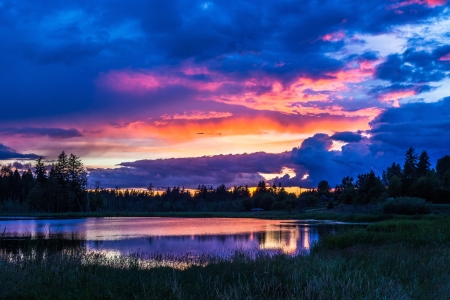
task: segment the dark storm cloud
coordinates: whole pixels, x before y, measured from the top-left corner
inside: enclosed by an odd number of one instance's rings
[[[450,53],[450,46],[446,46],[440,47],[430,52],[410,48],[401,54],[392,54],[388,56],[385,62],[379,65],[376,72],[376,76],[381,79],[387,80],[393,83],[417,83],[434,82],[439,81],[446,77],[446,72],[450,71],[450,64],[439,59],[446,54]]]
[[[47,136],[51,138],[61,139],[65,139],[77,137],[81,137],[83,136],[77,129],[73,128],[68,129],[56,128],[41,128],[26,127],[22,128],[0,128],[0,135],[10,135],[29,138],[41,136]]]
[[[387,110],[377,117],[371,124],[371,129],[369,132],[373,135],[372,140],[378,143],[373,144],[382,143],[378,147],[380,151],[395,151],[398,149],[404,150],[408,147],[412,147],[423,150],[426,149],[434,159],[441,157],[450,152],[450,136],[448,133],[450,130],[450,96],[438,102],[432,103],[413,103],[407,104],[399,108],[392,108]]]
[[[151,182],[157,187],[164,187],[176,185],[194,188],[201,184],[216,186],[222,184],[229,186],[236,185],[248,185],[252,186],[256,185],[259,181],[265,179],[257,173],[279,173],[283,167],[290,167],[294,166],[291,160],[289,152],[278,154],[272,154],[260,152],[249,154],[208,156],[192,158],[182,158],[147,160],[143,160],[132,162],[125,162],[120,164],[121,168],[115,169],[94,169],[90,170],[90,183],[100,180],[103,186],[113,187],[117,184],[121,187],[129,187],[146,186]]]
[[[19,153],[11,148],[6,146],[2,144],[0,144],[0,160],[20,159],[36,159],[40,156],[33,154],[25,154]]]
[[[359,135],[349,132],[337,133],[330,137],[325,134],[318,134],[305,140],[299,148],[294,148],[292,152],[292,159],[297,165],[296,169],[297,176],[292,178],[287,177],[275,179],[275,184],[279,182],[286,186],[299,185],[305,187],[316,187],[320,180],[327,180],[333,186],[339,183],[344,176],[351,176],[355,178],[359,174],[374,170],[378,175],[394,161],[403,165],[406,150],[412,147],[419,153],[424,150],[428,151],[433,168],[437,159],[450,154],[450,103],[450,96],[436,103],[410,103],[397,108],[388,109],[371,123],[371,129],[366,132],[373,135],[369,138],[363,138]],[[351,142],[343,147],[341,151],[330,151],[331,139]],[[301,180],[302,174],[309,174],[308,180]]]
[[[436,88],[431,86],[427,84],[404,84],[397,83],[387,86],[376,86],[372,88],[369,92],[370,95],[376,95],[394,92],[409,91],[414,91],[419,94],[420,93],[432,91],[436,89]]]
[[[5,2],[0,7],[0,39],[8,43],[0,43],[0,67],[8,76],[0,77],[0,99],[6,99],[2,108],[6,111],[15,111],[17,103],[26,108],[21,114],[4,116],[3,120],[25,119],[36,115],[43,116],[64,115],[104,109],[107,102],[108,114],[116,116],[142,109],[142,103],[119,108],[111,94],[95,95],[93,84],[99,73],[125,68],[146,69],[162,66],[175,66],[186,60],[192,60],[196,63],[205,63],[208,69],[225,73],[231,73],[238,79],[254,78],[256,71],[274,77],[286,84],[299,76],[314,78],[325,77],[324,73],[336,71],[344,67],[348,61],[334,58],[326,54],[341,49],[344,45],[342,40],[326,40],[324,36],[337,32],[347,35],[358,33],[378,34],[388,31],[392,26],[419,22],[439,15],[447,7],[412,4],[393,9],[394,2],[366,1],[276,1],[188,1],[184,0],[156,1],[135,0],[131,1],[29,1]],[[416,59],[405,54],[391,57],[378,71],[380,77],[394,82],[442,79],[442,70],[436,71],[420,65],[420,74],[400,65],[406,59]],[[156,101],[162,97],[172,102],[184,97],[184,92],[174,87],[175,91],[164,90],[164,95],[152,95],[149,106],[162,105],[168,101]],[[365,59],[374,59],[376,53],[366,52]],[[417,55],[417,60],[429,60],[426,56]],[[391,74],[397,69],[402,70],[400,75]]]
[[[364,138],[360,135],[362,134],[351,132],[337,132],[330,137],[333,140],[345,142],[350,143],[355,142],[359,142]]]

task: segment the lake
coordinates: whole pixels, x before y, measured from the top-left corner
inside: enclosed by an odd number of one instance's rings
[[[292,254],[308,252],[312,245],[322,237],[347,228],[352,225],[336,222],[325,221],[325,222],[294,220],[267,220],[244,218],[240,219],[232,218],[169,218],[147,217],[119,217],[113,218],[55,219],[34,219],[30,218],[6,219],[0,220],[0,234],[7,236],[39,235],[53,233],[69,234],[76,233],[85,240],[85,246],[88,250],[104,252],[110,254],[119,254],[142,253],[146,254],[161,253],[170,253],[174,255],[212,253],[219,253],[237,249],[246,250],[259,250]]]

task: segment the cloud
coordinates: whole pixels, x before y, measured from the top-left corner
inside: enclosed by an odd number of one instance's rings
[[[25,154],[19,153],[14,150],[13,149],[2,144],[0,144],[0,160],[20,159],[28,159],[32,160],[33,159],[37,159],[39,156],[35,154]]]
[[[356,178],[358,174],[366,173],[373,169],[378,176],[393,162],[403,164],[404,154],[409,147],[415,148],[417,153],[427,149],[433,164],[439,158],[449,153],[450,138],[448,134],[450,127],[450,97],[435,103],[411,103],[402,105],[398,108],[388,108],[370,123],[370,129],[366,130],[367,137],[363,137],[359,132],[339,131],[331,135],[320,133],[306,139],[290,152],[270,154],[262,152],[247,154],[210,156],[186,158],[147,160],[121,163],[118,169],[90,169],[90,182],[100,180],[103,186],[111,187],[117,185],[121,187],[147,186],[151,181],[155,186],[161,187],[177,185],[194,188],[199,184],[214,185],[224,184],[228,186],[237,185],[254,185],[264,178],[259,174],[280,174],[283,168],[293,169],[296,176],[285,175],[274,179],[275,184],[281,183],[285,186],[299,186],[307,188],[316,187],[320,180],[326,180],[333,186],[339,183],[344,176]],[[332,150],[333,140],[341,141],[347,143],[338,151]]]
[[[77,129],[73,128],[68,129],[56,128],[43,128],[25,127],[22,128],[0,128],[0,135],[12,135],[20,137],[30,138],[35,137],[45,136],[56,139],[66,139],[78,137],[84,137]]]
[[[450,46],[446,45],[435,49],[431,52],[423,50],[417,50],[413,48],[409,48],[401,54],[392,54],[387,57],[386,61],[379,65],[376,72],[376,76],[381,79],[387,80],[393,83],[416,83],[435,82],[440,81],[446,77],[446,72],[450,70],[450,65],[440,60],[445,54],[450,52]]]
[[[442,133],[447,117],[425,105],[417,108],[437,114],[439,120],[425,120],[408,102],[416,101],[428,102],[440,99],[447,94],[450,73],[449,4],[445,0],[365,1],[246,1],[233,0],[208,4],[184,0],[154,1],[139,0],[103,2],[99,1],[50,0],[43,3],[26,0],[0,4],[0,39],[9,42],[0,44],[0,67],[4,74],[0,79],[3,114],[0,123],[3,144],[12,145],[21,152],[31,144],[42,153],[52,155],[58,149],[81,150],[93,165],[114,164],[121,161],[146,158],[216,154],[226,149],[233,153],[264,151],[280,152],[298,146],[293,156],[299,177],[309,173],[311,185],[331,173],[348,160],[354,166],[341,172],[353,174],[378,162],[394,158],[412,143],[423,145],[411,135],[412,128],[439,154],[442,139],[430,139]],[[126,173],[137,182],[147,175],[130,168],[120,167],[118,172]],[[260,178],[253,169],[239,171],[247,182]],[[331,152],[332,139],[348,143],[341,151]],[[216,182],[219,173],[196,177],[199,182]],[[314,165],[308,159],[324,159],[324,166],[314,174]],[[358,134],[368,130],[372,138],[361,138]],[[103,172],[116,181],[113,169]],[[178,174],[173,181],[182,184],[183,176]],[[171,181],[159,173],[165,185]],[[225,182],[237,182],[231,174]],[[394,134],[405,134],[404,140]]]
[[[132,162],[125,162],[120,164],[120,168],[114,169],[90,169],[89,182],[101,181],[102,186],[113,187],[116,185],[120,187],[136,187],[147,186],[151,181],[154,186],[164,188],[168,186],[182,186],[190,188],[195,188],[200,184],[216,186],[223,184],[228,186],[239,185],[244,185],[255,186],[259,181],[265,179],[258,173],[280,173],[283,167],[292,167],[293,164],[290,158],[290,153],[272,154],[261,152],[258,153],[231,155],[223,155],[188,158],[159,159],[155,160],[143,160]]]
[[[389,109],[384,112],[371,123],[371,128],[368,132],[373,135],[371,139],[375,142],[374,146],[380,143],[377,147],[380,151],[390,151],[403,150],[412,147],[423,150],[427,150],[432,158],[436,159],[450,153],[447,146],[450,145],[450,136],[448,133],[450,129],[450,96],[434,103],[412,103],[404,105],[399,108],[395,108]]]
[[[360,133],[348,132],[349,131],[345,132],[337,132],[330,137],[333,140],[345,142],[347,143],[358,142],[362,141],[363,138]]]

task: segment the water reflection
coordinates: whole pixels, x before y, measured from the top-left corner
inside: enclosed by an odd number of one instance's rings
[[[307,251],[323,236],[339,229],[342,225],[307,224],[286,220],[230,219],[204,218],[200,219],[184,218],[89,218],[85,219],[51,220],[0,220],[0,230],[10,236],[29,235],[33,236],[46,233],[59,234],[76,233],[85,239],[85,247],[89,250],[116,254],[143,253],[171,253],[179,256],[188,253],[193,255],[205,253],[218,253],[237,249],[248,250],[261,250],[275,252],[281,251],[287,254],[294,254]]]

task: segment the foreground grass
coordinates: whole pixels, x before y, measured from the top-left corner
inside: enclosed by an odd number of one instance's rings
[[[254,257],[248,253],[239,251],[226,258],[211,255],[199,258],[181,257],[171,259],[186,263],[192,260],[199,265],[182,270],[166,267],[148,268],[145,262],[136,256],[108,258],[104,255],[76,251],[52,254],[44,258],[30,253],[24,256],[13,255],[0,261],[0,298],[83,299],[367,299],[448,299],[450,294],[450,218],[437,216],[429,216],[418,219],[397,219],[370,224],[366,229],[355,229],[322,239],[312,250],[310,254],[293,257],[283,255],[269,256],[261,252]],[[165,256],[153,257],[154,261],[165,262]]]

